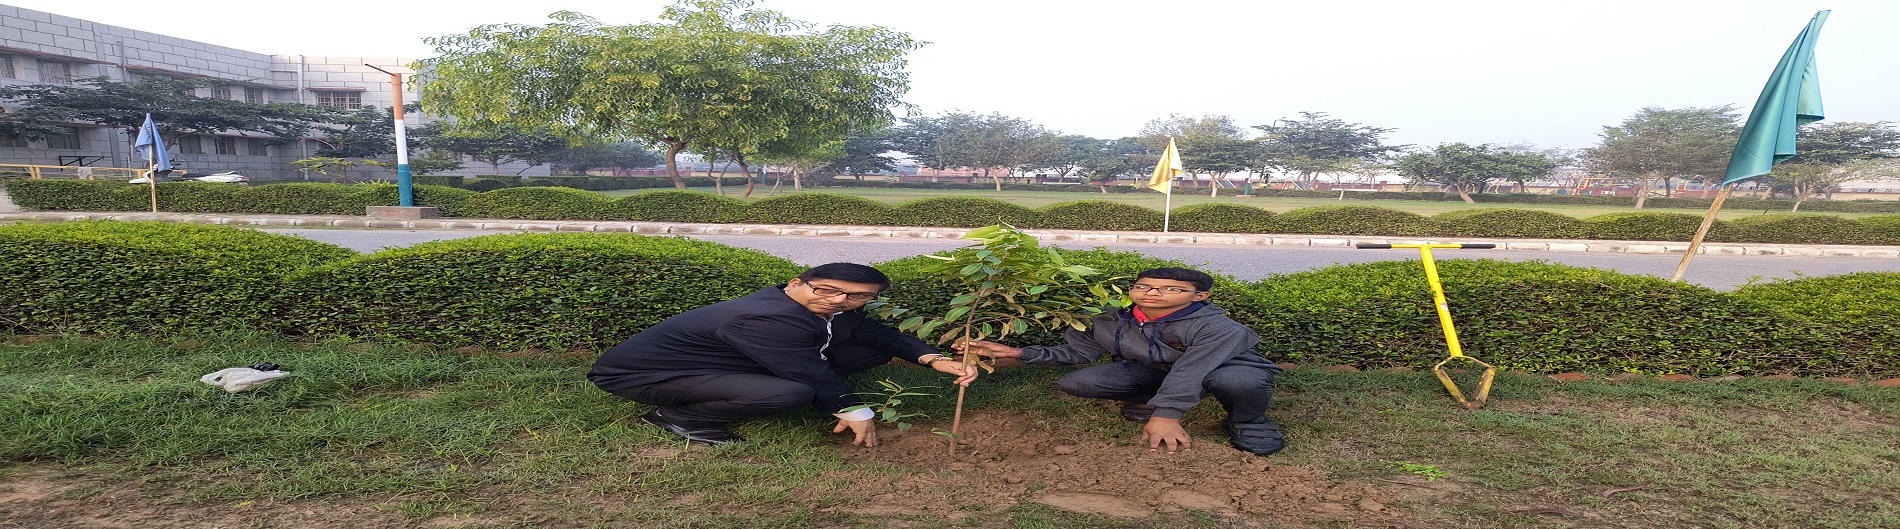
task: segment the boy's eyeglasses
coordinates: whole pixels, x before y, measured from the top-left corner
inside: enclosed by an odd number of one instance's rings
[[[848,292],[833,288],[816,286],[809,283],[801,283],[807,286],[818,298],[828,298],[840,295],[844,295],[847,300],[858,302],[867,302],[875,299],[881,294],[876,292]]]
[[[1151,291],[1157,291],[1162,293],[1171,295],[1194,292],[1199,292],[1199,290],[1179,287],[1155,287],[1147,285],[1136,284],[1129,287],[1130,293],[1139,293]]]

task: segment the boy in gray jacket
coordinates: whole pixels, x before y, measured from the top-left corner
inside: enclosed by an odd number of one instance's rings
[[[1129,290],[1134,307],[1094,317],[1087,331],[1068,330],[1065,345],[1016,347],[985,341],[972,341],[960,348],[997,358],[1019,358],[1023,363],[1053,365],[1087,364],[1109,355],[1117,361],[1083,368],[1063,376],[1056,384],[1061,392],[1080,397],[1121,400],[1123,419],[1144,424],[1141,438],[1152,448],[1166,447],[1170,453],[1190,446],[1192,441],[1179,420],[1207,394],[1212,394],[1229,414],[1224,425],[1234,448],[1261,456],[1279,452],[1285,444],[1279,426],[1266,418],[1275,375],[1283,370],[1252,350],[1260,338],[1244,325],[1226,316],[1223,310],[1207,302],[1213,281],[1206,273],[1180,268],[1157,268],[1141,272]]]

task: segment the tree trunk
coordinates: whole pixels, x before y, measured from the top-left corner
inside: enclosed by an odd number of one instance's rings
[[[666,169],[677,190],[687,190],[684,180],[679,173],[676,158],[678,153],[684,150],[686,146],[686,142],[678,140],[669,140],[665,142],[667,146],[666,161]]]
[[[736,158],[743,174],[745,174],[746,182],[746,187],[741,198],[750,198],[755,188],[755,181],[742,155]]]
[[[709,157],[708,161],[709,173],[713,180],[716,194],[723,196],[723,177],[729,170],[732,164],[730,160],[725,168],[722,168],[718,175],[711,175],[711,165],[715,160]]]
[[[1651,179],[1648,177],[1642,177],[1634,209],[1643,209],[1645,204],[1649,189]]]
[[[794,185],[794,191],[802,191],[802,177],[796,167],[790,172],[790,177]]]
[[[1798,212],[1803,200],[1804,195],[1797,194],[1793,206],[1790,211],[1792,213]]]
[[[1466,203],[1475,203],[1475,200],[1471,197],[1469,192],[1465,186],[1456,186],[1455,188],[1460,198]]]
[[[996,191],[1002,191],[1001,177],[996,176],[992,176],[992,170],[986,167],[983,171],[983,176],[992,180]]]

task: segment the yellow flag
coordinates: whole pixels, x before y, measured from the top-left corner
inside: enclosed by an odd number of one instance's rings
[[[1184,170],[1173,139],[1170,136],[1168,145],[1152,174],[1151,178],[1142,186],[1168,194],[1171,194],[1172,181]]]

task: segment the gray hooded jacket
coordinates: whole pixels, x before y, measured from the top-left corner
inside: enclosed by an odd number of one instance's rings
[[[1124,369],[1157,368],[1168,372],[1156,394],[1148,403],[1156,407],[1154,417],[1179,419],[1202,400],[1205,379],[1214,369],[1226,365],[1246,365],[1259,367],[1273,374],[1282,370],[1252,349],[1260,340],[1251,329],[1228,317],[1221,308],[1204,302],[1197,302],[1164,317],[1139,323],[1128,309],[1095,316],[1086,331],[1069,330],[1065,335],[1065,344],[1057,346],[1024,346],[1020,360],[1026,363],[1048,365],[1072,365],[1089,363],[1108,355],[1121,362]]]

